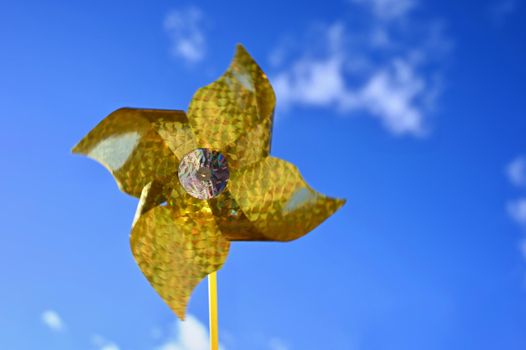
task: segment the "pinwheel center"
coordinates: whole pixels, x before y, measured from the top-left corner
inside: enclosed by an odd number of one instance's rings
[[[218,196],[226,187],[230,175],[226,158],[221,153],[204,148],[198,148],[186,154],[182,159],[179,165],[178,172],[178,176],[181,184],[187,193],[196,198],[201,199],[209,199]]]
[[[208,181],[210,180],[212,176],[212,172],[209,168],[203,167],[197,170],[197,177],[203,181]]]

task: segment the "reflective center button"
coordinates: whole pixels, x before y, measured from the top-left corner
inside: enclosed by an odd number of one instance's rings
[[[178,172],[178,176],[181,184],[187,193],[196,198],[201,199],[209,199],[218,196],[226,187],[229,177],[229,172],[226,158],[221,153],[204,148],[199,148],[190,152],[184,156],[179,165]]]
[[[212,176],[212,172],[209,168],[203,167],[197,170],[197,177],[202,181],[208,181],[210,180]]]

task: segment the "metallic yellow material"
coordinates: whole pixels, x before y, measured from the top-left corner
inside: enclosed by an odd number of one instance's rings
[[[239,171],[232,177],[229,186],[229,190],[242,211],[259,232],[269,241],[288,241],[296,239],[311,231],[344,204],[343,200],[329,198],[318,193],[307,185],[294,165],[274,157],[268,157],[249,167]]]
[[[189,126],[187,117],[183,111],[122,108],[113,112],[101,122],[73,148],[73,152],[85,155],[99,161],[113,174],[120,189],[124,192],[136,197],[140,196],[144,187],[151,181],[164,176],[170,176],[177,173],[177,166],[181,157],[196,146]]]
[[[133,227],[131,237],[131,248],[136,261],[144,274],[154,288],[180,319],[184,319],[187,304],[192,291],[199,282],[209,274],[219,269],[226,259],[230,243],[221,233],[210,210],[203,210],[199,212],[180,216],[169,207],[159,206],[148,211],[139,218]]]
[[[218,333],[218,322],[217,299],[217,272],[213,272],[208,275],[208,280],[209,282],[208,286],[209,292],[209,317],[210,339],[210,346],[211,350],[219,350]]]
[[[242,46],[238,45],[234,58],[228,70],[216,81],[198,90],[193,97],[188,110],[188,118],[198,140],[198,146],[221,151],[228,160],[231,168],[238,168],[269,156],[273,116],[275,103],[275,95],[266,75]]]
[[[112,113],[91,131],[72,151],[97,159],[111,171],[121,190],[140,199],[132,227],[131,246],[136,262],[153,287],[180,318],[184,318],[187,304],[193,289],[203,278],[219,269],[227,258],[230,241],[290,241],[303,236],[325,220],[344,204],[344,200],[329,198],[315,191],[307,185],[294,165],[270,156],[270,146],[275,96],[267,77],[242,46],[238,46],[235,56],[228,70],[216,81],[196,92],[189,107],[188,116],[181,111],[122,108]],[[178,167],[183,156],[199,147],[222,153],[228,161],[229,178],[225,189],[215,197],[205,200],[192,197],[182,187],[178,177]]]
[[[146,185],[143,189],[136,211],[132,226],[136,223],[139,218],[149,210],[161,204],[166,201],[166,196],[165,189],[162,183],[156,181],[152,181]]]

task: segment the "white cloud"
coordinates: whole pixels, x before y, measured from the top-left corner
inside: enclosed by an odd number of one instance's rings
[[[508,212],[513,219],[518,223],[521,225],[525,225],[526,228],[526,198],[521,198],[514,201],[508,203]]]
[[[166,17],[164,21],[164,28],[170,37],[172,46],[171,51],[174,56],[179,57],[191,63],[197,62],[203,59],[206,53],[206,39],[202,29],[204,14],[198,7],[190,7],[185,9],[171,11]]]
[[[277,338],[271,338],[269,342],[269,350],[289,350],[289,348],[281,339]]]
[[[506,172],[509,182],[518,187],[526,187],[526,157],[522,156],[516,158],[511,162],[510,162],[506,168]],[[508,202],[507,207],[508,213],[513,220],[526,231],[526,197],[522,196],[517,199]],[[524,259],[526,259],[526,238],[522,238],[519,244],[519,249]]]
[[[358,94],[357,106],[365,109],[375,116],[381,119],[385,126],[395,134],[413,133],[414,134],[422,134],[424,130],[423,119],[423,112],[417,105],[417,100],[421,95],[425,94],[426,83],[423,78],[417,75],[410,63],[401,59],[395,59],[392,63],[391,67],[376,72]]]
[[[316,60],[302,59],[294,63],[290,71],[280,72],[273,79],[273,84],[280,103],[287,107],[291,104],[308,104],[318,106],[325,106],[331,104],[341,107],[347,104],[348,94],[344,79],[342,75],[342,60],[335,57],[331,57],[321,60]]]
[[[513,160],[507,167],[506,171],[509,179],[512,184],[519,187],[526,186],[526,157],[521,156]]]
[[[278,74],[273,80],[273,84],[280,103],[286,108],[294,104],[320,106],[334,106],[340,112],[344,113],[359,110],[363,110],[380,119],[387,128],[395,134],[407,134],[421,135],[424,131],[423,119],[424,115],[423,106],[418,106],[433,90],[426,92],[427,82],[415,73],[413,65],[408,61],[402,58],[397,58],[390,62],[387,67],[379,68],[362,87],[355,89],[350,88],[346,85],[343,71],[345,60],[335,56],[325,60],[300,60],[293,66],[291,71]]]
[[[172,327],[167,337],[161,345],[155,350],[209,350],[209,341],[208,328],[192,315],[187,315],[185,322],[177,321]],[[220,349],[224,350],[224,348],[220,345]]]
[[[408,14],[408,12],[414,8],[416,4],[414,0],[350,0],[354,3],[363,5],[369,8],[378,18],[385,19],[391,19],[400,18]]]
[[[278,73],[272,78],[272,82],[279,100],[283,107],[287,107],[292,104],[308,104],[318,106],[322,106],[333,104],[341,107],[347,103],[347,90],[342,72],[344,62],[344,58],[340,51],[340,47],[344,30],[343,23],[335,23],[327,29],[324,35],[328,43],[330,51],[326,58],[314,59],[310,57],[303,57],[292,63],[291,67],[284,71]]]
[[[97,334],[92,336],[91,341],[94,346],[99,350],[120,350],[119,346],[115,343],[106,339],[98,334]]]
[[[101,347],[100,350],[119,350],[119,347],[114,343],[110,343],[108,344],[107,344]]]
[[[45,310],[41,315],[41,319],[44,324],[52,330],[57,332],[62,331],[65,329],[65,325],[62,319],[58,313],[56,311],[52,310]]]
[[[433,111],[441,89],[442,58],[452,47],[451,41],[445,37],[443,24],[436,22],[412,25],[408,17],[404,25],[386,23],[371,16],[369,24],[359,30],[354,25],[351,33],[346,19],[341,19],[316,31],[312,37],[306,38],[304,48],[300,48],[294,58],[284,65],[286,55],[284,47],[278,47],[271,55],[272,63],[278,66],[271,78],[278,100],[277,108],[286,111],[296,106],[310,106],[333,109],[341,114],[350,115],[361,111],[380,120],[385,127],[394,134],[399,135],[407,134],[419,136],[424,135],[428,128],[429,116]],[[356,3],[375,7],[388,6],[392,1],[380,1],[352,0]],[[409,1],[406,6],[407,10],[398,12],[399,16],[408,16],[410,5],[414,7],[414,1]],[[289,39],[287,46],[291,47]]]

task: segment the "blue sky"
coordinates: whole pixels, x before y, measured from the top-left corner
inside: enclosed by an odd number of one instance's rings
[[[194,91],[218,77],[229,64],[236,43],[242,42],[270,77],[278,96],[272,154],[297,164],[307,181],[320,192],[349,199],[347,205],[311,234],[291,244],[261,243],[236,243],[219,275],[220,335],[224,350],[351,350],[526,349],[526,89],[525,4],[519,0],[459,1],[392,0],[292,1],[266,1],[258,4],[238,1],[177,2],[173,1],[25,1],[0,2],[0,111],[1,208],[0,257],[0,349],[206,350],[207,298],[206,282],[199,285],[191,300],[189,321],[181,325],[145,280],[132,258],[127,239],[137,201],[119,192],[111,176],[96,162],[70,155],[70,148],[108,113],[122,106],[186,109]]]

